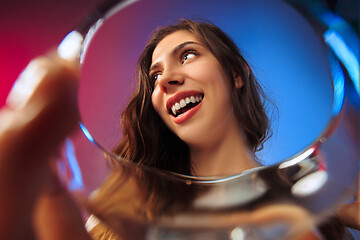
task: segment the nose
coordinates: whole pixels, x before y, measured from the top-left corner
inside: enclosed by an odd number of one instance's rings
[[[173,71],[169,71],[167,72],[163,72],[162,76],[158,79],[159,81],[159,85],[162,92],[167,93],[172,90],[181,85],[184,84],[185,79],[183,75],[181,73]]]

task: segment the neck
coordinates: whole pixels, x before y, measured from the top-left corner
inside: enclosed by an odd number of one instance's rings
[[[193,171],[193,175],[200,176],[234,175],[255,167],[259,167],[260,165],[254,158],[254,154],[249,149],[240,130],[236,125],[236,130],[230,127],[228,131],[220,141],[214,142],[206,146],[202,145],[203,146],[190,147],[190,154]]]

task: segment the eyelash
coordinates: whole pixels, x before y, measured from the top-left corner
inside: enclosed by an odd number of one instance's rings
[[[195,56],[199,55],[198,54],[198,52],[194,50],[190,49],[188,50],[186,50],[182,53],[181,58],[181,60],[180,58],[182,64],[188,59],[184,60],[184,59],[187,55],[192,54]]]
[[[159,72],[158,72],[151,74],[150,79],[153,81],[151,82],[155,82],[156,81],[158,76],[159,76]]]
[[[180,58],[181,64],[185,64],[183,63],[188,60],[187,59],[185,60],[184,59],[187,55],[192,54],[195,56],[198,56],[199,55],[197,51],[190,49],[188,50],[186,50],[182,53]],[[151,73],[150,79],[154,82],[158,79],[156,78],[160,75],[159,73],[161,72],[156,72],[152,74]]]

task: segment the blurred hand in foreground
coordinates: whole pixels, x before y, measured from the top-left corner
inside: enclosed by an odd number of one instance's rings
[[[40,57],[32,61],[20,76],[8,97],[6,104],[0,111],[0,234],[0,239],[89,239],[84,227],[80,213],[75,203],[60,184],[56,176],[51,158],[57,154],[59,146],[68,134],[76,127],[79,117],[77,106],[77,93],[79,81],[79,68],[78,63],[61,59],[56,53],[52,53],[47,56]]]

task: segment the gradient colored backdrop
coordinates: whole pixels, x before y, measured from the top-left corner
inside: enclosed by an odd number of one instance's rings
[[[6,97],[12,86],[15,80],[31,59],[45,53],[50,49],[55,47],[75,24],[100,1],[98,0],[75,0],[77,1],[67,0],[60,1],[52,0],[35,0],[31,1],[23,0],[0,0],[0,84],[0,107],[4,104]]]
[[[154,26],[170,24],[179,17],[205,18],[217,24],[235,40],[252,66],[256,75],[269,92],[279,110],[273,121],[273,136],[266,144],[260,155],[265,164],[272,164],[286,159],[310,144],[324,129],[331,113],[332,90],[329,70],[327,64],[327,50],[321,42],[321,37],[313,30],[308,22],[294,9],[280,0],[227,1],[174,1],[155,0],[138,2],[106,21],[89,45],[89,51],[85,56],[80,96],[80,105],[85,125],[97,140],[108,149],[115,145],[120,135],[118,124],[119,116],[122,107],[134,86],[133,76],[136,60]],[[34,0],[36,1],[14,0],[0,2],[0,66],[1,72],[0,95],[0,105],[4,104],[7,95],[16,78],[31,59],[46,52],[57,45],[67,33],[95,7],[99,0],[56,1]],[[92,155],[78,157],[89,161]]]

